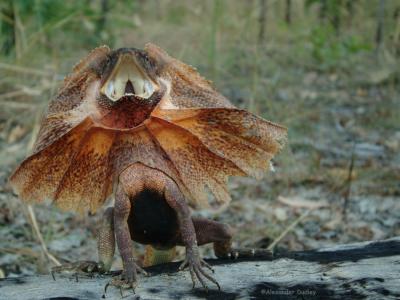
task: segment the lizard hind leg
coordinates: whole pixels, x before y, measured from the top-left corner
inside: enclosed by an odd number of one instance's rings
[[[55,273],[70,273],[74,275],[78,282],[78,275],[88,275],[90,276],[96,273],[100,273],[100,274],[108,272],[110,270],[114,254],[115,248],[114,221],[113,223],[113,208],[109,207],[104,213],[103,217],[98,225],[98,250],[99,262],[91,261],[83,261],[69,262],[52,268],[51,273],[54,280],[55,278]]]
[[[270,250],[258,248],[235,248],[232,246],[233,230],[229,225],[212,220],[200,217],[192,217],[196,233],[197,240],[199,245],[205,245],[203,244],[213,243],[214,251],[215,255],[219,258],[237,259],[238,258],[269,258],[273,255]]]
[[[192,217],[193,223],[195,228],[197,240],[199,245],[205,245],[203,244],[213,243],[215,255],[220,258],[227,257],[232,250],[232,246],[233,230],[229,225],[225,224],[205,218],[199,217]]]
[[[99,264],[102,268],[104,272],[109,272],[112,264],[115,251],[115,242],[114,223],[113,218],[114,220],[114,211],[112,207],[108,207],[104,213],[103,217],[100,222],[99,226],[98,237],[98,250]]]

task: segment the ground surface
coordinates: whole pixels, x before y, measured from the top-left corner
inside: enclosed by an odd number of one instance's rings
[[[199,213],[231,224],[237,230],[235,240],[236,245],[266,247],[297,219],[302,219],[278,244],[280,249],[300,250],[351,242],[389,238],[400,235],[400,93],[397,61],[369,50],[345,55],[336,60],[320,62],[310,57],[314,45],[307,40],[310,34],[305,25],[299,26],[299,32],[273,25],[268,29],[271,36],[262,47],[245,37],[239,40],[248,25],[244,19],[232,23],[224,20],[216,40],[216,62],[211,70],[208,66],[210,51],[201,43],[208,39],[208,33],[202,31],[201,15],[193,8],[186,18],[190,19],[190,27],[172,22],[151,23],[152,18],[135,19],[135,30],[119,30],[114,45],[142,47],[147,40],[158,43],[173,55],[197,67],[207,78],[213,78],[217,88],[237,105],[248,109],[272,121],[286,125],[289,129],[289,142],[285,150],[275,158],[275,172],[267,174],[264,180],[233,178],[229,184],[234,200],[227,209],[218,213],[204,212]],[[56,49],[47,56],[29,51],[18,62],[19,69],[1,68],[7,76],[0,80],[0,98],[2,108],[0,114],[0,275],[11,277],[36,273],[47,273],[51,265],[44,257],[27,218],[26,208],[11,191],[6,182],[12,170],[25,156],[32,142],[31,136],[49,97],[54,94],[62,78],[88,49],[87,45],[76,48],[62,43],[62,35],[49,43]],[[51,253],[60,259],[74,260],[95,259],[95,224],[99,215],[87,217],[62,212],[51,206],[44,204],[34,207],[45,242]],[[117,257],[113,267],[121,268],[120,261]],[[166,31],[175,33],[173,38],[163,35]],[[204,254],[212,255],[207,247]]]
[[[292,252],[268,258],[230,260],[215,259],[208,261],[214,266],[216,278],[221,286],[221,290],[208,284],[208,292],[198,286],[192,289],[188,272],[176,272],[180,263],[170,263],[148,268],[149,277],[141,277],[134,295],[131,289],[121,291],[117,288],[109,286],[104,296],[104,287],[111,279],[110,275],[95,275],[91,278],[83,275],[77,277],[65,274],[57,274],[54,281],[49,275],[17,277],[0,280],[0,290],[3,297],[8,299],[33,300],[46,298],[57,299],[63,298],[74,299],[121,299],[121,293],[127,299],[203,299],[213,300],[222,299],[260,299],[277,300],[286,299],[290,300],[305,299],[323,300],[332,299],[397,299],[400,295],[400,288],[398,275],[400,271],[400,237],[389,240],[343,245],[309,251]]]

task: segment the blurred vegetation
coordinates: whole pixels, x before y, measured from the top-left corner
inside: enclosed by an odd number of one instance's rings
[[[142,48],[147,41],[158,44],[173,56],[196,67],[203,76],[212,79],[217,89],[238,105],[289,128],[289,146],[275,159],[279,172],[272,174],[263,182],[234,180],[231,187],[235,201],[222,218],[239,227],[238,240],[250,244],[265,236],[275,238],[299,212],[270,206],[279,195],[294,195],[316,199],[324,198],[330,200],[330,208],[305,224],[306,235],[296,234],[285,243],[288,248],[313,247],[317,240],[345,242],[400,234],[400,224],[388,197],[400,197],[400,2],[396,0],[217,0],[194,1],[150,0],[83,0],[79,1],[43,0],[1,0],[0,5],[0,140],[1,182],[5,184],[9,173],[25,155],[44,108],[74,64],[96,46],[106,44],[113,48],[124,47]],[[18,201],[5,201],[11,197],[10,189],[4,188],[0,194],[0,233],[5,236],[1,225],[16,222],[20,210]],[[47,243],[64,235],[65,228],[54,227],[61,216],[42,213],[42,219],[54,224],[43,229]],[[348,207],[349,215],[379,229],[365,229],[366,224],[338,222],[335,226],[331,221],[343,207]],[[72,231],[86,221],[69,218],[65,222]],[[20,237],[31,238],[29,229],[22,230],[17,226]],[[364,205],[372,207],[375,202],[385,209],[376,208],[370,215]],[[313,224],[326,224],[324,229],[317,230]],[[2,219],[2,209],[11,213]],[[7,272],[19,273],[10,267]],[[334,229],[341,234],[329,233]],[[236,201],[249,198],[253,201]]]
[[[91,49],[101,44],[107,44],[111,47],[129,46],[142,47],[147,40],[157,43],[179,58],[198,67],[205,76],[214,80],[218,87],[235,87],[239,89],[250,89],[246,103],[251,110],[257,109],[271,95],[270,90],[265,90],[264,79],[279,80],[281,66],[290,64],[311,70],[331,72],[350,72],[356,63],[373,62],[377,65],[384,64],[383,69],[398,63],[400,39],[399,3],[395,0],[290,0],[228,1],[224,0],[194,1],[126,1],[93,0],[77,1],[45,0],[3,0],[0,4],[0,29],[1,61],[16,66],[23,66],[63,75],[69,72],[71,65]],[[385,75],[398,81],[398,70],[387,70]],[[3,78],[0,87],[4,91],[10,82]],[[25,82],[25,77],[18,77]]]
[[[265,39],[265,44],[259,46],[261,53],[284,39],[291,44],[290,50],[297,54],[296,58],[328,68],[336,68],[337,62],[360,52],[370,52],[381,44],[391,53],[397,55],[399,39],[399,3],[395,0],[291,0],[229,1],[225,0],[191,1],[145,1],[141,0],[127,1],[92,0],[78,1],[44,0],[3,0],[0,4],[0,32],[1,52],[4,59],[18,63],[37,57],[39,52],[43,58],[47,56],[60,58],[73,51],[90,49],[100,44],[106,43],[112,47],[122,46],[127,42],[137,44],[133,39],[145,40],[151,37],[162,43],[173,44],[182,51],[188,47],[201,45],[202,60],[206,59],[206,72],[212,73],[216,63],[217,52],[223,53],[229,62],[230,55],[240,55],[240,49],[257,44],[257,39]],[[185,29],[193,32],[183,40],[178,41]],[[230,47],[235,44],[234,51],[225,52],[220,50]],[[219,58],[219,64],[226,66],[226,61]],[[131,33],[132,38],[126,37]]]
[[[226,73],[237,75],[237,67],[246,72],[249,68],[253,79],[257,81],[259,64],[263,59],[278,56],[289,63],[302,62],[311,68],[326,70],[344,69],[349,66],[348,62],[361,53],[371,53],[383,44],[385,54],[397,60],[399,44],[399,3],[395,0],[374,0],[370,1],[354,0],[293,0],[228,1],[224,0],[194,1],[126,1],[93,0],[77,1],[45,0],[3,0],[0,4],[0,37],[2,60],[19,65],[52,67],[65,73],[73,60],[94,47],[106,43],[111,47],[128,46],[142,47],[143,42],[150,40],[159,43],[177,56],[200,67],[202,71],[215,80]],[[261,72],[268,71],[263,67]]]

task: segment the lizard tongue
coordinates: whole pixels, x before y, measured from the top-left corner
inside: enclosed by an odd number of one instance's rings
[[[128,80],[125,87],[125,94],[135,94],[135,90],[133,85],[131,81],[129,80]]]

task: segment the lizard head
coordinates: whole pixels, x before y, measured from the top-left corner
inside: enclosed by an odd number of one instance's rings
[[[160,86],[156,72],[156,64],[154,60],[150,58],[145,51],[133,48],[121,48],[109,52],[103,60],[102,67],[98,73],[98,76],[95,100],[97,109],[97,117],[94,117],[98,124],[108,128],[117,129],[131,129],[142,124],[150,115],[163,96],[165,89]]]
[[[152,44],[147,44],[143,50],[134,48],[123,48],[112,50],[106,46],[96,48],[74,68],[73,73],[65,79],[64,84],[56,98],[50,105],[49,113],[64,111],[72,111],[81,105],[82,114],[90,115],[93,120],[98,126],[115,130],[129,130],[144,124],[156,109],[176,109],[202,107],[232,107],[229,101],[220,94],[216,92],[209,82],[199,75],[193,67],[189,66],[170,56],[162,49]]]
[[[150,61],[148,55],[144,51],[133,48],[120,48],[110,53],[101,76],[101,83],[100,92],[109,100],[113,102],[119,101],[126,97],[140,101],[146,101],[150,99],[159,88],[156,82],[154,71],[154,66]]]

